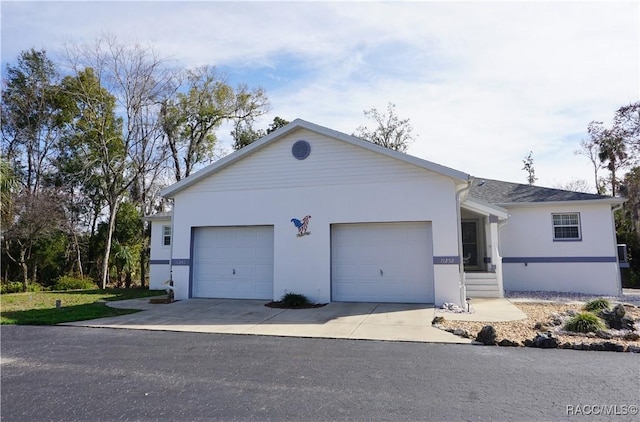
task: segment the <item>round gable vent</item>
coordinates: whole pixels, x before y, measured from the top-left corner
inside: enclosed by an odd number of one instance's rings
[[[309,143],[303,140],[299,140],[293,144],[292,149],[292,154],[296,159],[300,160],[304,160],[309,156],[311,148]]]

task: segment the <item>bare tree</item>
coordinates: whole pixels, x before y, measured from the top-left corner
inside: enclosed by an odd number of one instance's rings
[[[569,182],[562,184],[563,183],[556,184],[555,188],[559,189],[575,192],[589,193],[590,189],[589,183],[584,179],[580,179],[576,178],[569,181]]]
[[[534,161],[532,156],[533,152],[531,150],[529,153],[522,161],[524,165],[522,169],[527,173],[527,181],[529,185],[534,185],[534,184],[538,178],[535,176]]]
[[[115,219],[118,207],[124,196],[128,195],[143,215],[152,212],[157,199],[157,179],[166,160],[166,151],[163,147],[164,139],[160,116],[163,100],[175,94],[178,83],[176,72],[167,67],[167,62],[156,55],[152,47],[120,43],[114,36],[104,35],[91,45],[67,45],[67,61],[74,73],[79,74],[88,68],[92,69],[98,83],[115,101],[118,117],[122,123],[119,128],[122,141],[122,155],[118,156],[119,164],[104,171],[113,172],[110,180],[119,181],[106,190],[101,188],[102,196],[109,206],[109,221],[111,226]],[[141,282],[145,283],[147,244],[141,248],[140,265]],[[102,273],[103,287],[106,285],[109,255],[105,252]],[[147,236],[141,236],[148,243],[148,223],[142,229]],[[110,230],[107,248],[111,245],[112,230]]]
[[[388,103],[386,113],[381,113],[374,107],[369,110],[364,110],[364,116],[374,121],[375,129],[371,130],[363,125],[358,127],[353,135],[360,138],[381,146],[397,151],[406,152],[410,144],[416,139],[412,134],[413,128],[410,123],[409,119],[401,119],[396,115],[395,104]]]
[[[593,138],[588,139],[583,139],[580,143],[580,148],[573,153],[576,155],[581,155],[587,158],[591,162],[593,170],[594,184],[596,191],[596,193],[600,194],[604,193],[604,187],[599,177],[599,170],[603,168],[602,162],[600,160],[598,154],[598,145],[595,143]],[[593,125],[594,121],[590,124]]]
[[[16,198],[14,204],[16,214],[15,218],[3,234],[4,240],[5,253],[9,259],[20,266],[22,270],[23,291],[27,291],[29,276],[29,270],[32,248],[38,241],[47,237],[54,231],[60,228],[64,221],[64,215],[60,204],[58,192],[54,190],[42,189],[35,193],[31,193],[26,187]],[[32,282],[36,282],[35,278],[36,270],[32,266]],[[12,252],[12,244],[18,252],[15,256]]]

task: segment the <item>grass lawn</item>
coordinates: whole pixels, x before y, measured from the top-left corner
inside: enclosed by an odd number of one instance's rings
[[[0,324],[35,325],[54,325],[59,323],[86,320],[98,318],[122,315],[137,312],[137,310],[117,309],[106,306],[104,301],[113,301],[154,296],[165,294],[165,291],[150,291],[146,289],[111,289],[101,290],[92,290],[71,291],[59,292],[36,292],[5,294],[0,296]],[[61,300],[61,309],[56,309],[56,300]]]

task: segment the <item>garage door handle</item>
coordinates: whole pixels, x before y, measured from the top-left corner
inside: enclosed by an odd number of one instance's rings
[[[236,274],[236,270],[234,269],[233,268],[232,274],[235,275]]]
[[[380,269],[380,276],[384,276],[382,275],[384,274],[382,269]]]

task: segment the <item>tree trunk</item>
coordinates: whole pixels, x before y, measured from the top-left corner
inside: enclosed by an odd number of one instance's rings
[[[146,281],[147,267],[147,259],[149,252],[149,246],[150,230],[151,222],[144,222],[142,232],[142,246],[140,254],[140,279],[141,287],[146,287],[147,285]]]
[[[117,209],[117,201],[112,201],[113,205],[109,205],[109,219],[108,230],[103,258],[102,271],[102,277],[101,288],[106,289],[109,273],[108,274],[110,253],[111,249],[112,237],[114,231]]]
[[[140,281],[141,287],[146,287],[146,245],[144,245],[140,253]]]
[[[26,292],[28,288],[28,267],[26,261],[26,250],[25,248],[21,248],[20,255],[20,264],[22,269],[23,279],[23,291]]]
[[[74,229],[73,232],[73,236],[74,244],[76,251],[76,263],[79,277],[84,279],[81,257],[81,252],[77,236],[77,234]]]
[[[130,271],[126,271],[125,274],[125,288],[127,288],[127,289],[131,288],[132,282],[132,275]]]

